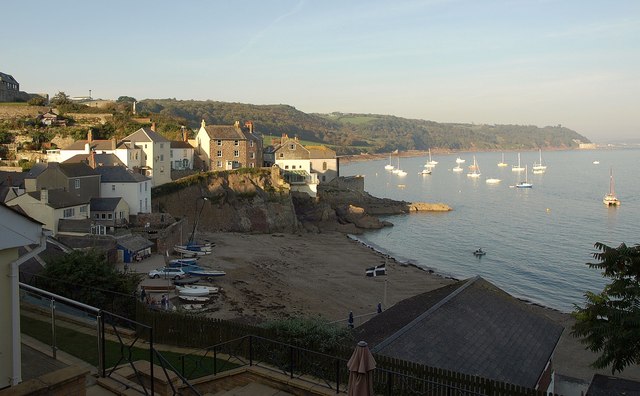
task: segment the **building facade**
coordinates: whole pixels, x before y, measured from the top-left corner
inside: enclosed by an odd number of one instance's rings
[[[262,139],[254,132],[253,123],[247,122],[244,127],[240,127],[240,122],[236,121],[233,126],[229,125],[207,125],[203,119],[201,126],[196,135],[196,139],[197,145],[196,150],[197,154],[205,165],[203,170],[230,170],[240,168],[251,168],[262,167],[263,163],[263,148]]]
[[[151,194],[152,180],[148,177],[119,166],[108,167],[97,167],[96,170],[101,176],[100,197],[105,198],[115,198],[122,197],[128,205],[130,214],[147,213],[151,213],[152,209],[151,204]]]

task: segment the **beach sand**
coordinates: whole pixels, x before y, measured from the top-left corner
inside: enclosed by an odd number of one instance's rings
[[[406,298],[447,285],[455,281],[410,265],[403,264],[339,233],[303,234],[257,234],[213,233],[200,236],[216,243],[213,254],[200,259],[201,266],[225,270],[228,275],[214,279],[213,284],[222,288],[209,315],[217,318],[239,320],[252,324],[271,319],[306,316],[319,316],[345,325],[349,312],[353,312],[356,327],[373,315],[379,302],[385,309]],[[593,370],[588,364],[597,358],[569,334],[573,320],[569,314],[536,305],[538,311],[563,325],[565,329],[555,353],[554,365],[556,373],[589,382],[595,372],[610,375],[610,370]],[[365,268],[386,263],[388,276],[365,277]],[[640,367],[634,367],[617,376],[640,381]]]

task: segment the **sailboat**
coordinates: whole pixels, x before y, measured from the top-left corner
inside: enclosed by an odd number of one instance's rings
[[[532,184],[528,182],[528,169],[526,165],[525,167],[525,181],[516,184],[516,188],[532,188],[533,185]]]
[[[460,165],[460,163],[458,163],[457,162],[456,167],[452,168],[452,171],[455,172],[462,172],[463,170],[463,169]]]
[[[389,164],[385,165],[385,170],[391,171],[392,170],[395,168],[391,163],[391,154],[389,157]]]
[[[400,158],[398,154],[398,163],[397,168],[396,168],[391,171],[401,177],[407,175],[407,172],[406,172],[401,169],[400,170],[399,158]]]
[[[468,178],[469,177],[476,178],[480,177],[481,174],[475,156],[474,157],[474,162],[472,166],[470,166],[471,173],[467,173]]]
[[[541,149],[539,149],[539,162],[537,163],[534,162],[532,169],[534,174],[538,174],[543,173],[545,172],[547,167],[546,166],[542,164]]]
[[[428,151],[429,157],[429,161],[424,165],[427,167],[433,167],[438,164],[438,161],[436,161],[432,160],[430,148]]]
[[[516,172],[520,172],[526,169],[522,167],[521,168],[520,157],[520,153],[518,153],[518,165],[512,167],[512,171]]]
[[[467,160],[462,159],[459,157],[456,158],[456,163],[459,164],[463,163]]]
[[[501,162],[497,163],[498,167],[504,167],[508,166],[508,164],[504,162],[504,153],[502,153],[502,158]]]
[[[614,189],[614,182],[612,174],[612,169],[610,169],[610,184],[609,193],[606,194],[603,199],[603,203],[608,206],[618,206],[621,204],[620,200],[616,197]]]

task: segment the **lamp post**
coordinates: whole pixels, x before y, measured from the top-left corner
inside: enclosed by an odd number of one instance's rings
[[[204,197],[200,196],[202,197],[197,197],[195,203],[194,218],[194,222],[193,229],[191,235],[187,244],[190,244],[194,242],[195,234],[199,218],[203,209],[204,209],[204,203],[203,201],[202,208],[201,206],[199,213],[198,210],[198,200],[201,199],[205,201],[209,201],[207,197]]]

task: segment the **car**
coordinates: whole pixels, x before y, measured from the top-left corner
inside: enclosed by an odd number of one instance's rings
[[[150,271],[148,275],[152,278],[156,279],[161,277],[165,278],[178,279],[184,278],[187,274],[180,268],[174,268],[166,267],[164,268],[160,268]]]

